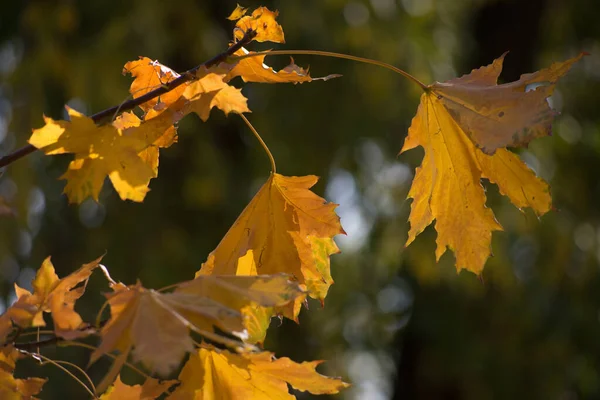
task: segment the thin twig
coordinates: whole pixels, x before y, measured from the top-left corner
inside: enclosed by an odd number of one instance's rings
[[[99,112],[89,117],[96,123],[103,123],[107,118],[111,118],[117,113],[128,111],[146,102],[171,91],[185,83],[194,80],[196,76],[196,72],[203,67],[210,67],[224,61],[242,47],[246,45],[253,40],[257,33],[255,30],[249,29],[245,34],[243,38],[228,48],[226,51],[219,54],[207,61],[183,73],[177,78],[139,97],[127,101]],[[0,158],[0,168],[4,167],[23,157],[37,150],[33,145],[29,144],[12,153]]]
[[[21,350],[28,351],[28,352],[37,348],[55,344],[66,340],[58,336],[53,337],[33,342],[18,343],[14,343],[14,347]]]

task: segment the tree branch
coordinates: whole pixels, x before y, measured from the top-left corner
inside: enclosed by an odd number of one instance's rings
[[[47,339],[32,342],[18,343],[14,343],[13,346],[18,349],[27,351],[31,351],[36,349],[40,347],[44,347],[46,346],[53,345],[66,340],[58,336],[54,336]]]
[[[248,44],[257,34],[256,30],[249,29],[241,39],[230,47],[225,51],[189,70],[183,73],[177,78],[160,87],[141,96],[127,101],[119,105],[114,106],[99,112],[91,116],[92,120],[98,124],[103,122],[117,113],[128,111],[146,102],[171,91],[184,83],[194,80],[196,76],[196,72],[203,67],[210,67],[224,61],[230,56],[242,47]],[[0,158],[0,168],[4,167],[25,156],[32,153],[38,149],[29,144],[11,153]]]

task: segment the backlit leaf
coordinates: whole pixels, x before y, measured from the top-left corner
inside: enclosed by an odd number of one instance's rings
[[[146,57],[141,57],[136,61],[131,61],[126,63],[123,69],[123,74],[129,73],[135,78],[130,87],[130,92],[135,99],[170,82],[180,76],[178,73],[156,61],[154,61]],[[176,88],[158,97],[143,103],[140,107],[146,112],[150,109],[161,110],[167,108],[178,100],[185,90],[186,84],[182,84]]]
[[[299,391],[305,391],[315,394],[334,394],[350,385],[337,378],[331,378],[320,374],[314,369],[322,362],[318,361],[296,363],[288,358],[274,358],[273,354],[267,352],[243,354],[237,354],[224,350],[220,350],[211,346],[201,347],[197,353],[192,354],[180,374],[179,379],[182,383],[168,399],[172,400],[193,399],[221,399],[225,400],[250,399],[295,399],[289,392],[288,385]]]
[[[67,171],[61,178],[67,180],[65,190],[70,202],[80,203],[88,197],[98,200],[98,196],[107,175],[122,199],[128,199],[139,202],[143,200],[147,192],[150,179],[156,176],[155,168],[157,164],[152,156],[149,162],[144,151],[168,134],[174,136],[172,132],[174,120],[171,112],[165,112],[156,117],[144,122],[135,121],[131,114],[120,118],[113,124],[97,126],[92,119],[68,107],[67,109],[72,121],[55,121],[50,118],[45,118],[46,125],[39,129],[34,130],[29,142],[48,155],[75,153],[75,160],[71,162]]]
[[[407,245],[420,233],[435,220],[435,228],[438,234],[436,256],[438,261],[448,247],[455,252],[457,270],[464,268],[479,274],[491,252],[490,248],[492,231],[502,229],[491,210],[485,206],[486,196],[480,181],[485,178],[498,185],[501,193],[507,196],[518,208],[531,207],[537,215],[542,215],[551,209],[551,200],[548,185],[534,174],[517,156],[502,147],[523,145],[535,137],[548,134],[554,113],[546,101],[559,77],[568,71],[569,67],[583,55],[561,63],[555,63],[549,68],[536,73],[523,75],[519,81],[496,86],[496,80],[500,72],[503,56],[490,65],[476,70],[470,74],[444,83],[433,83],[424,93],[401,152],[420,146],[426,150],[423,162],[416,172],[408,197],[413,199],[409,220],[411,225]],[[547,83],[530,91],[525,91],[528,84]]]
[[[318,251],[326,249],[313,248],[313,244],[321,238],[327,239],[344,232],[334,211],[336,204],[329,203],[309,190],[318,180],[316,176],[288,177],[278,174],[272,174],[235,222],[199,272],[200,275],[216,274],[221,275],[235,274],[238,270],[238,260],[252,250],[257,273],[269,275],[283,272],[293,275],[297,281],[310,287],[309,296],[323,300],[332,281],[329,272],[329,266],[323,263],[323,257],[329,257]]]
[[[261,42],[269,41],[279,43],[285,43],[284,35],[282,27],[275,21],[278,15],[278,11],[271,11],[265,7],[260,7],[254,10],[251,15],[246,15],[246,10],[241,11],[243,8],[238,5],[228,19],[233,20],[238,19],[234,31],[234,37],[239,41],[250,28],[258,32],[254,40]]]
[[[15,367],[16,361],[24,356],[20,352],[13,347],[7,346],[0,351],[0,399],[5,400],[25,400],[36,399],[32,396],[39,394],[47,380],[42,378],[32,377],[24,379],[16,379],[13,375]]]
[[[14,323],[23,328],[31,326],[36,327],[46,326],[42,313],[47,312],[51,313],[56,334],[69,340],[89,334],[84,328],[88,325],[82,321],[80,316],[74,309],[75,302],[83,295],[88,280],[92,272],[99,264],[101,257],[85,265],[65,278],[59,279],[48,256],[44,261],[37,273],[32,285],[35,292],[32,293],[15,285],[15,290],[19,300],[6,311],[4,318],[10,318]]]
[[[221,68],[214,67],[209,69],[201,68],[197,73],[197,79],[191,82],[184,92],[184,97],[190,101],[185,108],[185,113],[194,112],[205,122],[209,117],[210,111],[213,107],[217,107],[227,115],[232,112],[239,113],[250,112],[247,106],[247,98],[243,96],[240,89],[234,87],[227,84],[224,79],[228,71]]]
[[[227,19],[234,21],[239,19],[243,17],[246,13],[247,11],[247,7],[243,7],[238,4],[236,8],[230,15]]]
[[[162,382],[152,378],[148,378],[143,385],[131,385],[124,384],[121,380],[119,375],[112,386],[108,388],[106,392],[100,397],[100,400],[153,400],[157,398],[165,392],[171,387],[177,383],[175,380],[163,381]]]

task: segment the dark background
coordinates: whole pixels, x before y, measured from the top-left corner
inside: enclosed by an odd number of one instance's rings
[[[450,252],[434,263],[435,231],[430,227],[405,250],[410,202],[405,200],[415,169],[423,158],[421,148],[397,157],[419,99],[419,88],[387,70],[337,59],[295,56],[296,63],[310,67],[313,76],[341,73],[344,78],[301,85],[244,85],[253,114],[248,115],[274,153],[280,174],[295,175],[315,174],[323,177],[314,191],[341,205],[338,210],[348,235],[337,240],[343,253],[331,258],[334,281],[324,309],[315,301],[300,316],[301,325],[288,321],[273,324],[264,347],[297,361],[325,359],[321,372],[342,377],[354,385],[338,397],[353,399],[585,399],[600,398],[600,188],[598,174],[600,167],[600,4],[593,0],[486,1],[482,0],[315,0],[311,1],[247,1],[242,5],[278,8],[287,44],[252,45],[253,49],[310,49],[334,51],[383,60],[407,70],[423,82],[442,81],[468,72],[510,50],[501,79],[507,81],[586,51],[591,53],[560,81],[552,101],[561,114],[554,125],[554,136],[537,140],[518,153],[551,185],[555,210],[538,220],[531,211],[519,212],[486,181],[488,201],[506,232],[493,233],[493,252],[480,279],[468,271],[456,274]],[[60,277],[107,251],[104,262],[116,280],[159,288],[191,277],[269,174],[269,161],[240,119],[214,110],[207,124],[192,115],[179,124],[180,143],[162,152],[159,176],[143,204],[121,202],[109,183],[105,185],[99,205],[92,201],[69,206],[58,179],[72,156],[48,157],[36,153],[11,165],[0,179],[0,194],[15,208],[16,216],[0,216],[0,306],[14,301],[13,283],[27,287],[45,256],[51,255]],[[6,154],[26,143],[32,129],[43,126],[42,115],[65,118],[64,103],[88,115],[124,101],[131,79],[120,75],[124,63],[143,54],[181,72],[226,49],[233,25],[224,18],[235,8],[235,1],[138,1],[4,1],[0,18],[0,155]],[[51,376],[41,398],[85,398],[85,392],[58,369],[25,362],[17,371],[20,376]],[[94,277],[78,310],[91,321],[107,288],[101,277]],[[84,349],[44,349],[45,356],[87,364],[89,353]],[[101,362],[87,370],[97,381],[108,363]],[[276,68],[288,64],[287,56],[268,58]],[[136,375],[124,371],[124,379],[132,384]]]

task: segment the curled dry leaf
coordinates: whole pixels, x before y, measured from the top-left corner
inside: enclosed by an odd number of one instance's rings
[[[100,400],[153,400],[158,398],[179,381],[174,380],[162,381],[151,378],[147,378],[143,385],[128,385],[122,382],[119,375],[112,386],[108,388],[106,392],[100,397]]]
[[[25,379],[16,379],[13,375],[17,360],[25,356],[12,346],[5,346],[0,351],[0,399],[7,400],[30,400],[37,399],[33,396],[40,393],[44,384],[46,383],[47,379],[32,377]]]
[[[96,351],[91,355],[91,362],[96,361],[102,354],[116,350],[123,354],[132,349],[134,358],[161,374],[168,374],[179,364],[186,353],[194,348],[189,330],[192,330],[214,341],[230,346],[236,346],[241,344],[214,332],[215,327],[226,333],[242,338],[246,336],[243,320],[242,310],[246,307],[255,304],[268,307],[284,305],[302,295],[302,291],[284,275],[270,277],[260,276],[253,277],[231,276],[206,276],[182,283],[173,293],[162,293],[144,288],[139,284],[127,287],[123,285],[113,285],[114,292],[108,295],[108,300],[111,310],[111,317],[101,331],[102,342]]]
[[[32,293],[15,285],[15,289],[18,299],[0,318],[0,336],[5,338],[12,328],[11,321],[22,328],[46,326],[43,316],[44,312],[51,313],[54,324],[54,328],[57,335],[66,339],[71,340],[78,337],[87,336],[90,332],[85,329],[88,325],[83,322],[80,316],[74,309],[75,302],[83,295],[88,280],[92,272],[99,264],[101,257],[83,266],[79,269],[66,277],[59,279],[49,257],[44,260],[32,283],[34,292]]]
[[[46,126],[34,131],[28,142],[48,155],[75,153],[75,160],[70,163],[67,172],[60,178],[68,180],[64,191],[72,203],[80,203],[88,197],[97,200],[106,176],[108,176],[121,198],[141,202],[149,190],[148,186],[150,179],[156,176],[157,159],[144,153],[150,147],[155,147],[165,143],[165,136],[175,138],[173,123],[178,119],[173,112],[165,112],[154,118],[141,122],[133,114],[127,113],[117,119],[113,124],[97,126],[92,119],[68,107],[66,107],[72,121],[55,121],[50,118],[45,117]]]
[[[437,82],[429,86],[429,98],[439,101],[440,108],[449,113],[463,132],[467,134],[478,148],[488,155],[493,155],[497,149],[505,147],[515,147],[526,146],[532,139],[549,135],[553,118],[558,114],[551,108],[546,99],[552,95],[555,85],[560,78],[568,72],[572,65],[583,57],[585,53],[563,62],[554,63],[548,68],[532,73],[522,75],[518,81],[498,85],[497,80],[501,72],[505,53],[491,64],[472,71],[470,74],[441,83]]]
[[[244,82],[273,83],[299,83],[310,82],[316,80],[321,80],[325,81],[342,76],[338,74],[332,74],[324,77],[312,78],[307,70],[295,64],[292,58],[291,63],[280,71],[276,71],[264,63],[265,55],[260,55],[242,59],[238,61],[233,65],[225,78],[226,82],[238,76],[242,78]],[[240,48],[234,55],[240,56],[255,53],[249,51],[244,48]]]
[[[156,60],[152,60],[146,57],[140,57],[139,60],[127,62],[123,69],[123,74],[129,73],[134,77],[134,81],[131,83],[130,92],[135,99],[170,82],[181,75]],[[151,108],[158,112],[167,108],[176,102],[180,98],[184,91],[187,83],[184,83],[176,88],[156,98],[149,100],[139,106],[147,113]]]
[[[267,352],[243,354],[237,354],[224,350],[219,350],[209,345],[199,349],[197,353],[192,354],[179,375],[180,385],[168,399],[172,400],[195,399],[221,399],[225,400],[250,399],[296,399],[289,392],[288,385],[299,391],[305,391],[315,394],[334,394],[350,385],[337,378],[328,377],[320,374],[315,370],[321,361],[297,363],[285,357],[276,359],[272,353]]]
[[[239,5],[236,8],[228,18],[231,20],[237,20],[234,30],[234,38],[240,40],[249,29],[256,31],[257,35],[253,40],[260,42],[269,41],[279,43],[285,43],[284,35],[282,27],[275,21],[278,15],[278,11],[271,11],[265,7],[260,7],[254,10],[251,15],[245,15],[247,10]]]
[[[498,185],[501,193],[507,196],[518,208],[531,207],[537,215],[542,215],[551,209],[551,200],[548,185],[534,174],[516,155],[501,147],[526,145],[533,138],[549,134],[551,122],[554,115],[546,100],[558,79],[568,71],[571,65],[583,56],[579,56],[561,63],[555,63],[549,68],[535,73],[523,75],[519,81],[496,86],[496,81],[501,69],[503,56],[490,65],[473,71],[468,75],[443,83],[432,83],[423,95],[416,115],[413,120],[401,152],[420,146],[426,150],[423,162],[416,172],[408,197],[413,199],[409,220],[411,225],[407,245],[420,233],[435,220],[435,228],[438,234],[436,256],[438,261],[448,247],[455,252],[457,270],[464,268],[479,274],[491,252],[490,248],[492,231],[502,229],[491,210],[485,206],[486,196],[480,180],[485,178]],[[528,91],[528,85],[543,85]]]

